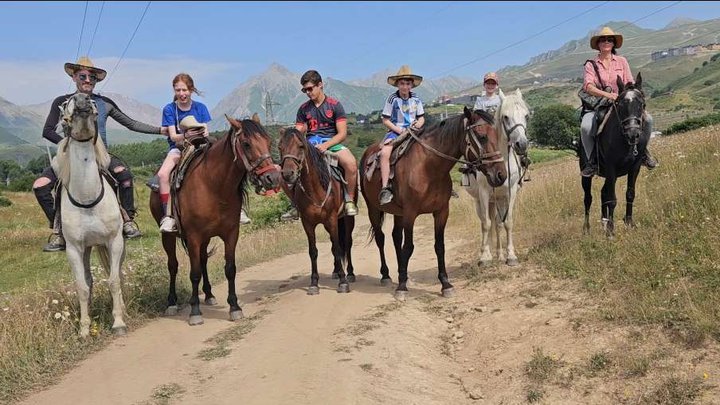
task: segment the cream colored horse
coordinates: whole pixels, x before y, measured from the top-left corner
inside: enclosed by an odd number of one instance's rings
[[[519,89],[507,97],[500,91],[501,106],[496,112],[494,118],[494,127],[498,134],[498,147],[507,165],[508,179],[501,185],[495,188],[489,184],[485,176],[478,172],[470,176],[467,192],[474,198],[476,211],[481,222],[482,234],[482,242],[480,260],[480,264],[485,265],[490,263],[493,258],[490,247],[490,230],[495,226],[498,259],[511,266],[517,265],[518,261],[515,251],[512,234],[514,218],[513,208],[518,194],[520,182],[522,175],[517,151],[521,153],[525,152],[528,146],[527,133],[527,124],[530,110]],[[501,229],[503,224],[507,238],[507,247],[505,252],[502,248]]]
[[[124,306],[121,290],[121,264],[124,258],[124,240],[122,234],[123,223],[119,204],[111,186],[100,174],[100,168],[107,169],[110,159],[102,141],[98,142],[97,125],[97,110],[94,103],[88,95],[77,93],[61,107],[66,138],[59,143],[57,156],[53,163],[53,167],[58,174],[61,184],[61,219],[68,260],[74,276],[80,305],[80,336],[88,337],[90,324],[89,305],[92,292],[93,280],[90,267],[90,258],[92,247],[96,246],[103,266],[108,273],[108,282],[113,301],[113,332],[120,335],[127,333],[127,327],[123,320]]]

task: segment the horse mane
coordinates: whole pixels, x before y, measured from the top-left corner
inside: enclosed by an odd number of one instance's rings
[[[318,173],[321,186],[324,188],[328,187],[331,177],[327,163],[326,163],[324,155],[314,146],[307,141],[307,137],[303,135],[300,131],[293,127],[286,129],[282,142],[285,143],[293,137],[297,137],[303,144],[308,155],[307,157],[311,165],[315,166],[316,172]]]
[[[507,140],[507,136],[504,125],[502,125],[502,119],[503,115],[515,110],[519,109],[523,109],[528,112],[530,112],[530,107],[524,99],[514,92],[503,97],[500,107],[496,110],[494,118],[496,125],[495,125],[497,132],[503,136],[499,136],[500,142],[504,142]]]
[[[452,146],[456,145],[464,140],[465,132],[465,125],[464,114],[460,114],[426,126],[421,129],[418,136],[421,137],[425,136],[432,139],[437,138],[439,142],[438,146],[442,147],[447,145]]]
[[[68,142],[70,142],[70,138],[66,137],[59,142],[56,156],[57,168],[54,167],[60,181],[64,184],[68,184],[71,171],[71,161],[68,155]],[[96,161],[98,168],[104,170],[108,169],[110,161],[110,156],[103,142],[97,142],[97,139],[94,143],[94,149]]]

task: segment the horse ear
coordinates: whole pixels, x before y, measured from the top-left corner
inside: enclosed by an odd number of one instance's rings
[[[635,87],[640,90],[642,90],[642,77],[640,72],[638,72],[635,82]]]
[[[623,93],[625,86],[620,76],[617,76],[616,82],[618,87],[618,94],[619,94]]]
[[[522,98],[522,94],[520,89],[518,88],[517,87],[515,92],[516,94],[519,98]]]
[[[251,118],[251,120],[258,124],[261,124],[260,118],[258,114],[256,113],[255,112]]]
[[[472,110],[471,110],[466,106],[464,106],[464,111],[463,111],[465,118],[470,119],[472,114]]]
[[[501,101],[505,99],[505,97],[504,92],[500,89],[499,88],[498,94],[501,100]]]
[[[226,114],[225,115],[225,116],[227,120],[233,128],[237,129],[241,129],[242,127],[240,122],[233,118],[232,118]]]

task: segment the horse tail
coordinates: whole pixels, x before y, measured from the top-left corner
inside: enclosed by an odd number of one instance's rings
[[[218,245],[214,244],[207,250],[207,254],[208,258],[213,256],[217,251],[217,246]],[[187,244],[187,240],[185,236],[181,236],[183,237],[180,237],[184,251],[189,256],[188,246]]]
[[[97,246],[97,250],[100,261],[101,264],[107,273],[109,274],[110,270],[111,270],[110,265],[110,261],[109,252],[106,246]]]

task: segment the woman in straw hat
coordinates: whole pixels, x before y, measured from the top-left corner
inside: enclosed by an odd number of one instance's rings
[[[420,129],[424,124],[424,110],[422,102],[418,96],[411,90],[421,84],[423,77],[413,74],[409,66],[403,65],[396,74],[387,78],[387,83],[399,89],[390,94],[385,103],[382,112],[382,122],[390,131],[385,135],[380,157],[380,164],[382,188],[380,192],[379,199],[381,205],[390,203],[394,197],[392,189],[388,186],[390,169],[390,157],[393,147],[392,141],[409,127],[415,130]]]
[[[156,126],[152,126],[132,119],[122,112],[115,102],[106,96],[98,95],[93,93],[96,84],[106,78],[108,72],[95,66],[88,57],[82,56],[74,63],[69,62],[64,65],[65,72],[72,78],[77,88],[76,93],[88,94],[95,103],[98,111],[97,124],[98,135],[107,147],[107,118],[110,117],[131,131],[150,134],[163,134],[163,128]],[[65,243],[59,223],[59,217],[56,213],[55,201],[52,193],[57,183],[57,176],[49,166],[42,173],[34,182],[33,187],[37,200],[47,217],[53,231],[42,251],[52,252],[65,250]],[[129,168],[119,159],[111,154],[111,161],[108,169],[119,186],[118,192],[121,206],[125,212],[123,230],[124,237],[129,239],[141,236],[142,234],[133,220],[136,212],[134,198],[133,176]],[[57,133],[56,129],[60,119],[61,105],[76,94],[70,93],[56,98],[52,104],[44,126],[42,136],[56,145],[64,137]]]
[[[623,45],[623,35],[614,33],[610,27],[603,27],[599,33],[591,37],[590,44],[591,48],[599,51],[598,56],[593,60],[597,69],[597,73],[592,63],[586,63],[584,67],[584,74],[583,89],[591,95],[605,98],[614,101],[618,98],[617,77],[625,83],[635,83],[627,59],[617,54],[617,50]],[[588,111],[582,116],[581,131],[581,137],[587,159],[587,163],[580,174],[585,177],[591,177],[596,174],[598,170],[597,153],[593,152],[597,127],[595,111]],[[658,164],[647,149],[641,163],[650,169],[655,168]],[[652,131],[653,117],[645,111],[645,124],[643,130],[649,135]],[[604,84],[605,88],[600,84]]]
[[[168,205],[170,194],[170,173],[180,160],[181,153],[177,145],[182,145],[187,136],[200,134],[207,137],[209,133],[206,125],[211,119],[209,111],[203,103],[192,100],[191,93],[200,95],[191,76],[185,73],[180,73],[174,77],[172,82],[174,93],[174,101],[166,105],[163,110],[162,121],[163,128],[167,128],[169,145],[166,157],[158,173],[159,181],[159,193],[164,215],[160,223],[160,231],[164,233],[177,232],[175,219],[168,212]]]

